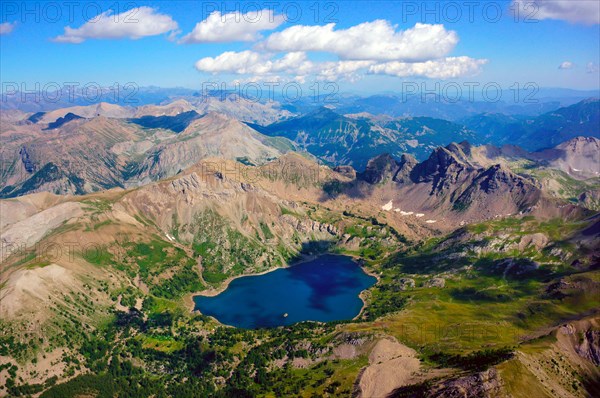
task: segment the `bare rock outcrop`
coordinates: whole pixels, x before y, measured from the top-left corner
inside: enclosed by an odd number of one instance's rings
[[[537,250],[541,250],[543,248],[548,244],[549,240],[545,234],[541,233],[536,233],[534,234],[524,235],[519,243],[518,247],[520,251],[524,251],[527,248],[531,246]]]
[[[378,156],[368,161],[365,171],[362,175],[363,180],[370,184],[379,184],[387,179],[391,180],[394,176],[400,166],[400,165],[391,155],[386,153]]]
[[[445,286],[445,279],[440,277],[435,277],[426,282],[426,287],[444,288]]]
[[[290,215],[282,215],[280,218],[283,222],[292,226],[296,230],[302,233],[311,233],[328,234],[334,236],[339,234],[338,228],[333,225],[320,222],[308,219],[299,219]]]
[[[405,290],[409,290],[415,288],[416,284],[415,285],[415,280],[411,278],[400,278],[398,281],[398,282],[400,286],[400,290],[405,291]]]
[[[10,226],[0,236],[0,240],[4,256],[14,250],[18,250],[32,246],[36,243],[52,230],[60,226],[67,221],[83,214],[81,204],[77,202],[66,202],[37,213]]]
[[[430,395],[440,398],[497,398],[503,396],[502,387],[502,382],[495,368],[491,368],[485,371],[471,375],[447,381],[438,385],[429,391]]]
[[[400,387],[414,383],[416,375],[420,368],[420,362],[414,350],[401,344],[395,340],[390,338],[385,338],[378,341],[369,356],[369,364],[360,374],[357,385],[357,396],[361,398],[386,397],[396,389]]]
[[[600,366],[600,330],[589,329],[583,333],[580,344],[575,348],[577,353],[583,358],[588,360],[597,366]]]

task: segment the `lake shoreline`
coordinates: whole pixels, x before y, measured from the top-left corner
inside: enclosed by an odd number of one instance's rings
[[[359,312],[352,320],[356,320],[360,318],[363,314],[366,307],[367,307],[367,303],[365,295],[366,295],[369,289],[365,289],[360,292],[358,296],[363,304]],[[368,275],[376,278],[376,282],[372,285],[375,286],[380,280],[380,275],[371,270],[367,269],[364,264],[364,260],[361,259],[361,261],[357,261],[361,269]]]
[[[185,305],[189,312],[198,314],[202,314],[201,310],[196,309],[196,304],[194,300],[195,296],[212,297],[217,296],[223,292],[228,288],[232,281],[241,278],[253,276],[259,276],[267,274],[280,269],[285,269],[308,262],[312,261],[322,256],[327,255],[341,256],[350,257],[360,268],[365,274],[376,278],[376,283],[380,281],[380,276],[365,267],[365,261],[360,257],[352,254],[332,253],[326,252],[317,254],[301,254],[297,260],[283,267],[275,267],[256,273],[243,274],[229,277],[217,288],[211,288],[198,292],[189,293],[184,298]],[[358,296],[363,304],[358,314],[352,320],[357,319],[363,312],[367,304],[363,295],[368,290],[364,289]],[[219,321],[212,317],[220,324],[227,326]]]
[[[241,278],[255,276],[261,276],[280,269],[285,269],[307,262],[311,261],[324,254],[301,254],[299,259],[283,267],[275,267],[256,273],[249,273],[232,276],[224,280],[218,288],[211,288],[198,292],[187,294],[184,299],[186,306],[190,312],[201,313],[198,309],[195,309],[196,305],[194,299],[195,296],[213,297],[219,295],[227,289],[232,281]]]

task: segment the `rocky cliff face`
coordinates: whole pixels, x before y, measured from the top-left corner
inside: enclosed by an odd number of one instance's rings
[[[418,184],[423,183],[431,185],[431,194],[440,195],[451,189],[468,174],[474,171],[473,167],[463,159],[462,154],[455,145],[450,145],[444,148],[440,147],[434,150],[431,156],[425,161],[414,166],[410,174],[411,181]]]
[[[360,177],[367,183],[373,185],[386,181],[390,181],[395,204],[400,210],[447,216],[449,211],[455,213],[454,217],[475,217],[482,219],[499,214],[504,216],[530,210],[540,202],[542,193],[538,186],[531,180],[519,176],[503,165],[495,164],[484,167],[474,159],[472,146],[466,142],[458,144],[453,143],[445,147],[436,148],[427,160],[419,163],[412,157],[404,155],[399,162],[386,154],[370,160],[365,172]]]
[[[494,398],[504,396],[502,386],[502,382],[498,375],[496,369],[492,368],[485,371],[471,375],[458,378],[444,382],[432,388],[429,392],[433,396],[441,398],[469,397]]]
[[[362,178],[367,182],[371,184],[377,184],[382,182],[385,180],[391,180],[395,175],[401,164],[394,159],[390,154],[383,154],[370,160],[367,164],[365,172],[362,174]]]
[[[461,210],[473,207],[484,209],[494,210],[503,214],[510,214],[516,210],[523,211],[530,209],[540,200],[541,192],[535,185],[500,165],[494,165],[476,174],[467,187],[456,200],[453,205],[455,209]]]
[[[580,342],[576,348],[576,352],[583,358],[589,361],[595,365],[600,367],[600,330],[587,329],[589,330],[582,332],[582,337],[580,340]]]

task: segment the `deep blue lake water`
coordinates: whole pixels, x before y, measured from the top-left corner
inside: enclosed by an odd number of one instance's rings
[[[233,280],[225,291],[214,297],[194,296],[195,309],[200,310],[203,314],[213,316],[222,323],[242,328],[275,327],[308,320],[321,321],[350,320],[360,312],[363,302],[358,296],[361,291],[370,287],[376,282],[376,278],[365,274],[358,264],[348,256],[334,255],[323,255],[313,260],[283,269],[279,269],[263,275],[243,277]]]

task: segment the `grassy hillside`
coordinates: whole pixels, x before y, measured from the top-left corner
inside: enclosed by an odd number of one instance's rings
[[[14,252],[3,263],[0,286],[4,317],[0,322],[0,375],[5,381],[1,394],[12,396],[73,397],[151,396],[198,397],[350,396],[392,377],[405,377],[397,396],[465,388],[475,394],[478,378],[486,376],[499,392],[520,396],[532,385],[551,396],[553,391],[564,391],[563,396],[583,396],[593,390],[594,365],[584,355],[598,328],[600,277],[596,264],[597,239],[586,233],[596,219],[538,220],[532,217],[513,217],[472,224],[418,241],[407,238],[383,213],[363,207],[344,210],[315,201],[290,203],[214,176],[202,186],[186,175],[145,188],[81,197],[82,215],[48,232],[34,249]],[[376,284],[361,295],[367,305],[355,320],[330,323],[307,322],[272,329],[246,330],[222,326],[214,319],[191,311],[193,292],[220,288],[228,278],[288,264],[304,252],[332,251],[359,257],[366,271],[379,277]],[[577,338],[560,344],[538,339],[565,324],[573,325]],[[385,369],[398,369],[398,360],[413,364],[415,373],[387,375]],[[56,257],[56,251],[46,250],[49,244],[75,248],[68,256]],[[382,340],[403,348],[393,355],[381,352]],[[210,184],[219,184],[219,196],[211,197]],[[549,372],[562,372],[562,379],[553,382]],[[183,185],[187,195],[171,195]],[[21,286],[36,286],[37,296]]]

